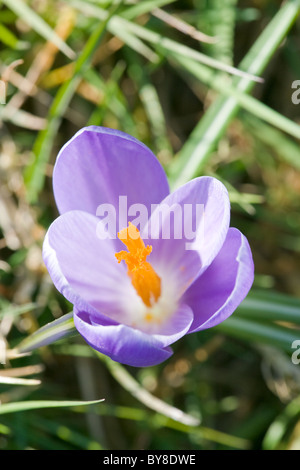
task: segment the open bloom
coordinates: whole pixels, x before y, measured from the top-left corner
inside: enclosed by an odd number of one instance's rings
[[[212,327],[228,318],[248,293],[253,281],[254,270],[251,252],[246,237],[235,228],[230,228],[230,204],[226,187],[216,179],[209,177],[195,178],[170,194],[166,176],[159,162],[147,147],[132,137],[119,131],[92,126],[81,130],[61,149],[54,168],[53,179],[54,195],[60,215],[51,225],[46,235],[43,250],[44,261],[56,288],[73,304],[74,323],[79,332],[92,347],[119,362],[133,366],[152,366],[165,360],[173,354],[170,345],[186,334]],[[124,215],[124,200],[128,210]],[[203,211],[192,210],[201,207]]]

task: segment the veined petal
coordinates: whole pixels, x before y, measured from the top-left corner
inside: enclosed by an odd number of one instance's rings
[[[193,314],[190,307],[182,305],[176,308],[176,311],[170,313],[170,318],[160,318],[151,325],[143,320],[141,307],[143,303],[137,294],[127,274],[125,266],[118,264],[115,256],[114,245],[110,239],[100,241],[97,236],[97,225],[100,223],[96,217],[82,211],[70,211],[57,218],[50,227],[44,242],[43,253],[44,260],[53,281],[58,290],[72,303],[86,313],[91,312],[92,316],[97,318],[100,323],[107,322],[108,318],[115,322],[132,325],[137,322],[136,328],[147,333],[151,332],[156,338],[161,348],[172,343],[185,334],[189,329],[193,320]]]
[[[169,319],[162,323],[157,330],[158,331],[152,335],[160,342],[158,343],[165,347],[175,342],[186,334],[189,330],[193,322],[194,316],[191,307],[185,304],[181,304]]]
[[[140,331],[124,325],[104,325],[98,322],[98,317],[94,318],[75,308],[74,311],[74,321],[76,328],[89,345],[98,351],[108,356],[115,361],[124,364],[137,367],[145,367],[158,364],[166,360],[172,355],[172,351],[169,347],[165,348],[161,347],[156,338]]]
[[[221,182],[211,177],[199,177],[187,183],[166,197],[153,212],[149,221],[141,237],[153,246],[149,260],[159,274],[166,276],[173,282],[179,282],[178,293],[179,298],[196,278],[203,273],[217,255],[223,244],[229,227],[230,215],[230,204],[227,190]]]
[[[118,265],[115,256],[115,247],[112,239],[100,240],[97,236],[97,228],[100,223],[96,216],[80,211],[70,211],[57,218],[50,226],[45,239],[43,249],[43,258],[50,275],[57,289],[72,303],[78,305],[84,300],[98,311],[113,317],[118,321],[118,316],[122,315],[124,302],[130,301],[130,294],[134,294],[134,290],[123,266]]]
[[[58,208],[61,214],[71,210],[82,210],[96,215],[98,207],[105,204],[113,205],[116,210],[117,221],[119,221],[119,203],[121,207],[121,218],[125,218],[116,229],[120,230],[128,225],[126,218],[127,214],[127,208],[132,207],[133,214],[127,220],[131,221],[138,215],[138,208],[143,204],[150,215],[151,204],[157,204],[170,193],[166,176],[158,160],[149,148],[134,138],[120,131],[95,126],[91,126],[82,129],[69,141],[63,147],[59,153],[55,165],[53,175],[53,182],[54,194]],[[120,204],[120,195],[123,199]],[[132,206],[137,203],[138,207]]]
[[[212,263],[208,268],[194,283],[185,294],[183,299],[192,309],[194,313],[194,321],[190,329],[189,333],[212,327],[220,323],[230,316],[246,296],[251,288],[254,277],[254,268],[252,254],[246,237],[238,230],[230,227],[225,242],[220,251]]]
[[[185,305],[180,305],[174,315],[157,325],[151,332],[129,326],[125,323],[130,321],[131,311],[138,307],[140,300],[132,285],[124,267],[120,266],[115,258],[114,245],[110,239],[100,241],[97,237],[97,229],[98,219],[90,214],[79,211],[70,211],[57,218],[50,227],[44,242],[43,253],[45,263],[56,287],[68,300],[74,304],[74,319],[76,328],[91,346],[116,360],[130,365],[145,366],[156,364],[168,358],[173,352],[167,347],[188,332],[193,320],[193,314],[191,308]]]

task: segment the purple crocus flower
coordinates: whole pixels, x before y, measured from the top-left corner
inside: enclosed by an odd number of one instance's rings
[[[222,183],[211,177],[195,178],[170,194],[166,176],[159,162],[150,150],[136,139],[122,132],[100,127],[91,126],[82,129],[61,149],[54,168],[53,179],[54,195],[60,215],[51,225],[46,235],[43,250],[44,261],[56,287],[73,305],[74,324],[89,345],[118,362],[133,366],[151,366],[162,362],[173,354],[170,345],[185,335],[215,326],[230,316],[247,294],[253,282],[254,270],[251,252],[246,237],[235,228],[230,228],[230,204],[227,191]],[[113,232],[118,220],[117,234]]]

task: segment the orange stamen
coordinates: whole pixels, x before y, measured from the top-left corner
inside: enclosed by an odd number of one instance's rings
[[[159,299],[161,292],[161,280],[149,262],[146,261],[147,257],[152,252],[152,247],[148,245],[146,247],[140,235],[139,231],[133,224],[129,222],[129,225],[118,233],[118,237],[127,247],[128,251],[121,251],[115,254],[116,257],[119,263],[124,260],[128,269],[127,273],[131,280],[132,284],[143,301],[145,305],[150,307]]]

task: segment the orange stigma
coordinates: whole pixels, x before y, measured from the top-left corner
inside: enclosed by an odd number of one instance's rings
[[[121,251],[115,254],[116,257],[119,263],[124,260],[128,269],[127,273],[137,293],[141,298],[146,306],[151,307],[159,298],[161,294],[161,280],[149,262],[146,261],[147,256],[151,253],[152,249],[149,245],[145,246],[144,242],[140,236],[139,230],[129,221],[129,225],[118,233],[118,237],[127,247],[128,251]]]

